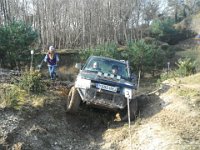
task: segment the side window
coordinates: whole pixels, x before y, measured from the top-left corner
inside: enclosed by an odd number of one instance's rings
[[[127,77],[128,75],[128,73],[127,66],[125,65],[121,66],[120,67],[121,71],[120,72],[121,74],[120,75],[124,77]]]

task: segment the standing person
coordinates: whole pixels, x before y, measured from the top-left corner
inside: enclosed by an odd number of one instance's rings
[[[44,59],[45,62],[47,62],[50,76],[52,80],[54,80],[56,76],[56,68],[58,61],[59,63],[59,58],[57,52],[56,54],[55,49],[52,45],[51,47],[50,45],[49,50]]]

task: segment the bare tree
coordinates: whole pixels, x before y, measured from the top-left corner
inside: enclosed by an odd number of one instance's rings
[[[14,20],[22,20],[32,25],[39,33],[39,44],[44,50],[49,44],[54,44],[58,48],[92,47],[98,44],[103,44],[111,42],[114,42],[118,44],[123,44],[129,41],[136,40],[142,38],[145,31],[144,27],[149,25],[152,19],[154,19],[159,14],[159,0],[88,0],[0,0],[0,24],[8,23]],[[178,3],[178,0],[169,0],[168,6],[172,11],[171,15],[174,15],[176,19],[180,11],[183,10],[187,13],[193,13],[191,8],[195,7],[195,13],[200,7],[197,5],[199,0],[184,1],[184,5]]]

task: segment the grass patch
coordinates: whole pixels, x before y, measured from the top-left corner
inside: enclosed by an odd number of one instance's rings
[[[5,107],[13,108],[19,110],[21,107],[22,106],[27,103],[27,99],[28,95],[26,91],[24,90],[22,90],[18,87],[14,85],[4,84],[1,85],[0,96],[0,108],[7,108]]]
[[[199,96],[199,91],[198,91],[194,89],[193,89],[183,88],[185,89],[181,89],[177,90],[177,93],[181,96],[186,97],[190,97],[191,98],[192,97]]]
[[[185,77],[181,79],[181,83],[186,84],[199,84],[200,82],[200,73],[196,74],[191,76]]]
[[[45,91],[46,90],[46,86],[45,85],[42,81],[42,77],[40,72],[36,71],[27,71],[23,73],[19,80],[16,84],[18,86],[22,89],[27,91],[29,94],[30,92],[37,93],[41,93]]]
[[[40,108],[44,107],[46,98],[46,97],[41,95],[39,96],[32,96],[31,99],[31,106],[35,108]]]
[[[191,98],[195,97],[200,96],[200,92],[198,90],[184,87],[173,87],[175,88],[171,88],[169,91],[169,93],[175,93],[179,95],[180,96],[184,97]]]
[[[16,110],[20,110],[23,106],[28,105],[35,108],[40,108],[44,106],[45,102],[45,100],[51,95],[48,93],[43,93],[34,95],[33,93],[29,93],[29,92],[20,88],[19,86],[11,84],[1,84],[0,87],[0,107],[1,109],[8,108],[12,108]]]

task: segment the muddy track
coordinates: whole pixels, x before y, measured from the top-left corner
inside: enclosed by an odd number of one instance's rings
[[[65,100],[61,99],[57,99],[51,102],[47,100],[47,101],[43,108],[38,109],[27,107],[18,112],[9,109],[7,110],[1,110],[0,113],[1,122],[3,122],[6,127],[12,129],[3,135],[1,135],[1,139],[6,138],[0,148],[3,149],[10,149],[10,148],[21,144],[23,149],[30,150],[34,149],[37,150],[41,148],[45,150],[54,149],[99,149],[99,143],[102,141],[101,138],[102,133],[106,130],[109,123],[112,119],[112,115],[105,111],[87,108],[82,108],[79,113],[72,115],[66,113],[65,108]]]

